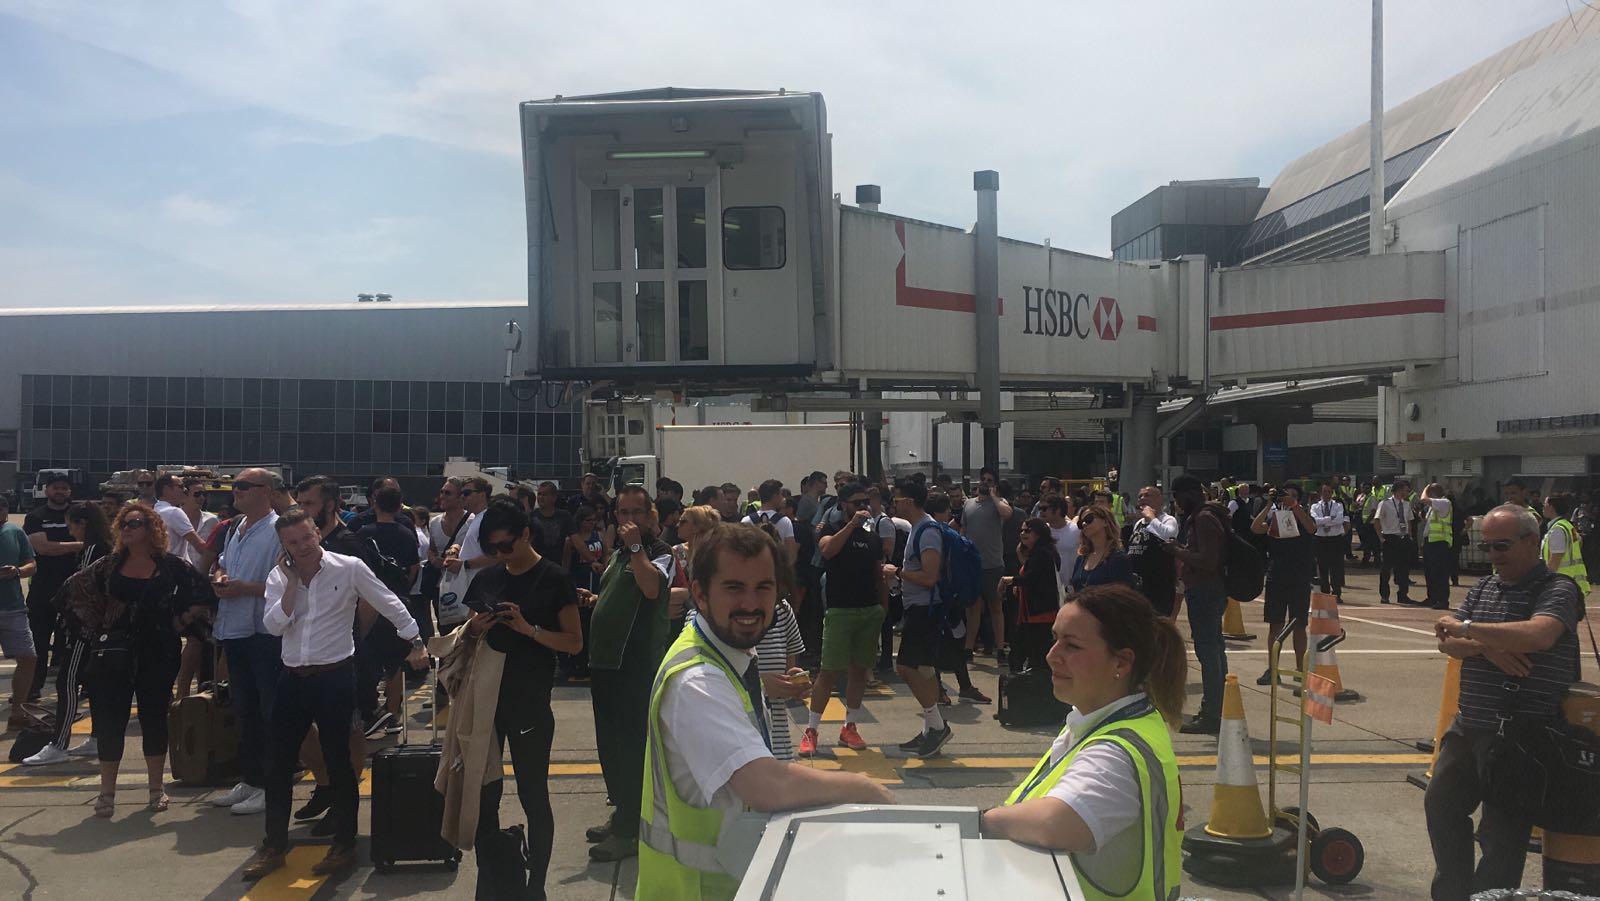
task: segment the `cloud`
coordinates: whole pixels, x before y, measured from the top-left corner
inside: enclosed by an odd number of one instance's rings
[[[174,223],[208,226],[224,226],[236,221],[237,213],[233,208],[184,193],[167,196],[161,203],[162,212],[166,219]]]

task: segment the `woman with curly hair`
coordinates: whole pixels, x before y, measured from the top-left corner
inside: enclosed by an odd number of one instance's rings
[[[142,501],[119,508],[113,523],[113,552],[72,576],[67,583],[66,617],[68,634],[86,645],[83,679],[90,701],[100,764],[101,789],[94,808],[95,817],[110,817],[114,811],[116,784],[132,702],[136,695],[149,783],[149,810],[165,811],[170,803],[163,786],[168,744],[168,709],[180,661],[180,633],[189,620],[215,606],[215,597],[206,581],[180,557],[169,553],[164,520]]]

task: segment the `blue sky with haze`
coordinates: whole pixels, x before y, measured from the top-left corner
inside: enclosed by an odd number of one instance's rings
[[[1267,184],[1285,162],[1357,124],[1367,116],[1367,2],[1122,2],[793,4],[790,14],[752,3],[512,3],[200,2],[0,3],[0,306],[288,302],[348,304],[359,291],[387,291],[404,300],[525,299],[525,243],[516,104],[523,99],[669,85],[822,90],[828,102],[838,192],[864,181],[883,185],[885,210],[963,226],[972,220],[971,171],[999,169],[1002,233],[1092,253],[1107,253],[1110,214],[1168,179],[1259,175]],[[1388,3],[1388,99],[1391,106],[1568,13],[1563,0]]]

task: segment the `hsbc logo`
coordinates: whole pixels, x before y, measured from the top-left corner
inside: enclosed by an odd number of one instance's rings
[[[1085,340],[1095,334],[1102,340],[1117,341],[1124,324],[1124,318],[1116,298],[1100,297],[1096,302],[1087,295],[1023,285],[1024,334],[1050,336]]]

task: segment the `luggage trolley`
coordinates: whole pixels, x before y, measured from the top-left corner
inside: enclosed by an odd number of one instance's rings
[[[1186,836],[1184,848],[1189,854],[1184,868],[1196,876],[1219,885],[1234,886],[1296,884],[1296,898],[1303,889],[1307,867],[1325,884],[1345,884],[1359,875],[1364,859],[1363,845],[1353,833],[1341,828],[1323,828],[1308,810],[1308,800],[1312,726],[1310,717],[1300,708],[1293,717],[1279,713],[1279,690],[1284,676],[1298,677],[1303,689],[1306,672],[1278,666],[1283,645],[1297,622],[1292,619],[1272,642],[1270,664],[1273,676],[1270,697],[1268,812],[1271,834],[1261,838],[1233,838],[1205,835],[1198,841]],[[1277,775],[1281,772],[1296,775],[1299,788],[1298,806],[1278,807],[1276,803]],[[1292,728],[1299,742],[1300,759],[1297,764],[1279,763],[1279,724]],[[1337,635],[1326,636],[1316,643],[1315,651],[1326,651],[1345,639],[1343,630]]]

